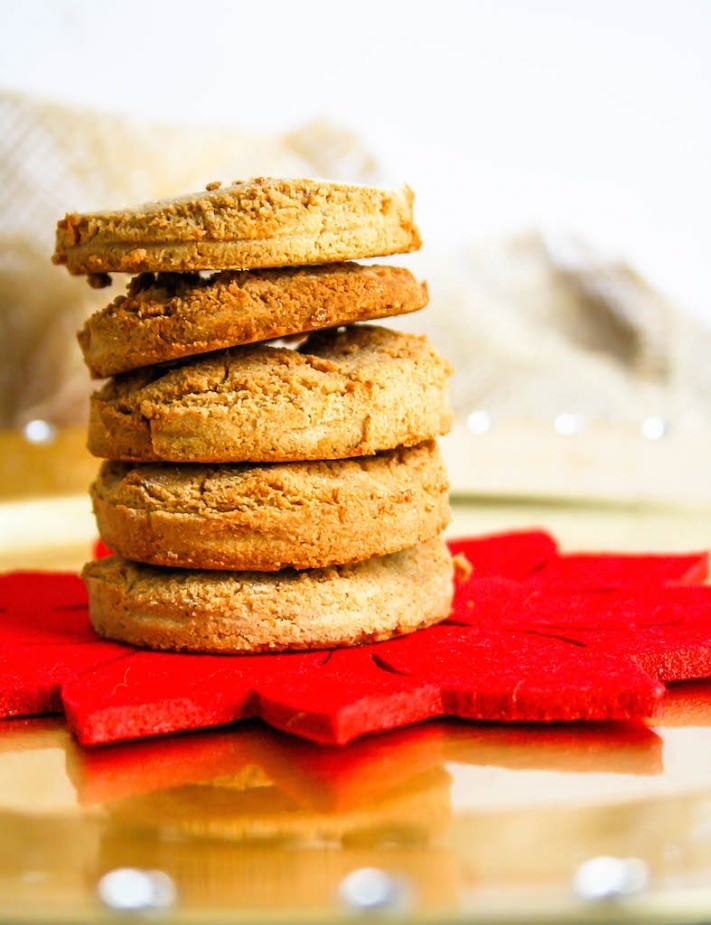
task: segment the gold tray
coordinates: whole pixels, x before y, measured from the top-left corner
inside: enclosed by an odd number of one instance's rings
[[[102,876],[119,868],[162,871],[176,888],[174,897],[163,892],[159,922],[330,922],[348,919],[372,902],[404,921],[486,922],[694,922],[711,916],[711,681],[676,686],[657,725],[500,726],[439,720],[361,740],[345,748],[322,748],[270,730],[256,722],[212,731],[91,749],[79,748],[59,718],[15,719],[0,724],[0,922],[69,923],[116,921],[114,910],[98,897]],[[452,534],[539,525],[553,530],[567,549],[695,549],[711,545],[711,525],[703,513],[491,504],[456,506]],[[94,529],[86,498],[78,496],[0,504],[0,567],[76,568],[88,554]],[[602,855],[602,886],[596,900],[590,878],[574,881],[583,864]],[[631,894],[614,900],[603,895],[627,890]]]

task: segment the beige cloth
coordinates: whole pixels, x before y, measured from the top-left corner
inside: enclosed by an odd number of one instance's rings
[[[427,254],[427,272],[432,300],[428,311],[393,321],[401,328],[426,332],[454,366],[453,393],[455,409],[461,421],[480,408],[501,421],[537,421],[549,428],[558,414],[577,413],[604,424],[638,428],[649,415],[666,418],[674,428],[708,428],[711,421],[711,331],[676,308],[626,264],[572,237],[552,237],[535,232],[474,245],[462,256]]]

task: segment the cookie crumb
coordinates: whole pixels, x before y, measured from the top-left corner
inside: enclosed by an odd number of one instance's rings
[[[222,185],[222,181],[212,181],[207,184],[205,188],[207,191],[211,191],[219,189]]]
[[[87,282],[91,288],[100,289],[111,286],[112,282],[111,276],[107,273],[91,273],[86,276]]]
[[[461,552],[453,557],[453,562],[455,570],[455,580],[459,583],[466,581],[472,574],[474,570],[470,561],[464,553]]]

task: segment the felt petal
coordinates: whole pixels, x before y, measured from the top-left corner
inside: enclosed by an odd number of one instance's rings
[[[191,655],[139,651],[120,663],[104,665],[97,670],[64,685],[62,692],[64,707],[70,727],[82,744],[96,744],[144,737],[178,731],[222,725],[240,718],[256,715],[255,685],[257,681],[287,673],[287,663],[295,659],[314,669],[324,657],[324,653],[307,653],[303,655],[227,656]]]
[[[634,664],[574,643],[510,629],[441,626],[430,629],[424,646],[414,635],[379,646],[377,659],[394,670],[412,678],[425,678],[441,687],[445,714],[478,720],[551,722],[585,720],[621,720],[655,714],[664,691],[663,686]]]
[[[317,672],[301,665],[297,671],[259,683],[259,715],[274,727],[320,743],[343,744],[365,734],[399,727],[443,714],[439,685],[428,679],[411,679],[379,666],[370,653],[378,647],[366,646],[334,651]]]
[[[60,692],[63,685],[101,664],[124,659],[130,650],[125,646],[103,642],[92,644],[54,646],[50,645],[14,646],[0,655],[0,717],[31,715],[62,711],[62,704]]]
[[[673,583],[686,584],[701,584],[709,575],[709,556],[707,551],[693,554],[680,555],[584,554],[566,555],[549,559],[536,575],[536,579],[555,585],[558,589],[567,588],[578,590],[601,590],[637,587],[642,588]]]
[[[473,569],[473,574],[477,577],[493,576],[521,580],[537,572],[558,555],[556,540],[544,530],[528,530],[478,537],[451,540],[448,544],[453,555],[462,554],[468,559]]]
[[[99,638],[89,624],[87,616],[87,593],[84,583],[78,575],[73,573],[55,573],[15,572],[0,576],[0,652],[4,651],[6,646],[31,644],[36,642],[49,643],[78,642],[82,641],[97,642]]]

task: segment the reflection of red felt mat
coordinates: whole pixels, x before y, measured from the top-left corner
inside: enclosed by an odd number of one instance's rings
[[[82,804],[106,803],[197,784],[232,785],[244,772],[248,787],[254,769],[262,772],[260,787],[266,781],[300,806],[333,813],[371,804],[408,781],[442,768],[447,761],[465,765],[565,772],[652,775],[662,773],[662,740],[643,723],[554,724],[545,727],[522,724],[475,724],[449,720],[431,721],[362,738],[346,747],[321,745],[277,732],[250,720],[231,727],[114,744],[99,748],[67,749],[67,769]],[[0,736],[0,748],[12,735]]]
[[[475,570],[458,585],[452,615],[446,623],[387,643],[333,651],[253,656],[212,656],[153,653],[99,640],[88,624],[84,587],[76,575],[19,572],[0,577],[0,717],[64,710],[73,731],[83,744],[96,744],[222,724],[256,715],[275,727],[318,742],[341,744],[370,732],[406,725],[432,716],[451,715],[474,720],[537,722],[642,719],[655,713],[664,690],[662,682],[711,676],[711,587],[701,585],[708,572],[708,554],[680,556],[560,555],[549,535],[536,531],[451,542],[452,551],[465,553]]]

